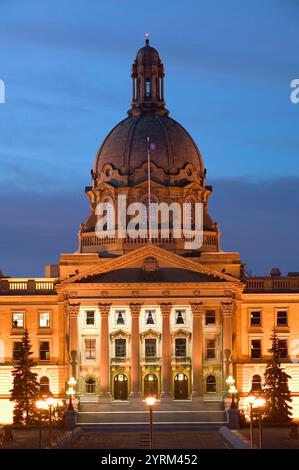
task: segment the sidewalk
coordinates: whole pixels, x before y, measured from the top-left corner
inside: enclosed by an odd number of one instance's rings
[[[264,448],[273,449],[299,449],[299,439],[290,439],[289,436],[290,427],[264,427],[263,431],[264,443]],[[254,442],[257,447],[259,446],[259,432],[258,428],[254,428]],[[249,441],[250,437],[250,432],[249,427],[245,429],[240,429],[239,432],[243,434]]]

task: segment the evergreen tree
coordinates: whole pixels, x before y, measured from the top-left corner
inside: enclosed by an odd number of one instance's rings
[[[30,356],[33,354],[31,350],[31,344],[27,328],[22,339],[19,352],[18,359],[15,364],[14,370],[12,371],[13,379],[13,389],[10,391],[11,395],[10,400],[15,402],[13,417],[14,424],[25,424],[27,425],[33,422],[36,415],[35,402],[38,399],[40,387],[37,378],[37,374],[31,371],[31,368],[36,366],[36,365]]]
[[[266,401],[266,409],[265,407],[266,420],[273,422],[287,422],[291,421],[291,410],[292,408],[288,403],[292,401],[288,385],[288,381],[291,377],[281,368],[280,357],[280,352],[278,339],[275,328],[271,336],[272,346],[269,350],[272,356],[267,364],[264,375],[264,394]]]

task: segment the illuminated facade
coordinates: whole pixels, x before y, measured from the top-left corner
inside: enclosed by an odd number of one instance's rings
[[[78,250],[72,254],[61,254],[59,266],[46,267],[46,278],[38,279],[0,278],[0,415],[9,420],[11,405],[8,401],[11,384],[12,362],[18,358],[18,344],[25,327],[29,328],[39,377],[44,391],[51,390],[57,397],[65,397],[66,382],[71,375],[77,379],[77,392],[82,401],[140,400],[152,392],[163,401],[179,400],[222,401],[227,392],[226,377],[234,375],[241,402],[251,389],[259,391],[270,345],[270,334],[275,325],[280,339],[283,364],[291,377],[290,386],[293,398],[293,414],[299,418],[299,366],[296,362],[296,340],[299,336],[299,273],[291,273],[285,278],[275,269],[268,278],[246,277],[238,253],[221,251],[219,228],[208,213],[208,199],[213,189],[206,184],[206,172],[201,154],[193,140],[184,128],[170,117],[164,102],[164,67],[156,50],[147,42],[139,51],[132,67],[132,105],[127,117],[110,132],[98,151],[92,175],[92,186],[85,189],[90,202],[90,213],[86,223],[80,226]],[[203,243],[200,249],[186,249],[186,236],[175,238],[172,233],[167,238],[159,225],[157,239],[121,237],[108,233],[99,238],[95,232],[97,203],[110,202],[115,208],[119,196],[126,196],[129,202],[154,202],[203,203]],[[150,200],[148,190],[148,150],[147,137],[150,137]]]

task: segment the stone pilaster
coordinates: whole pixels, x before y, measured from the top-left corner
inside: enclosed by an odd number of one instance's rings
[[[100,371],[100,397],[110,399],[111,395],[110,390],[110,368],[109,345],[109,313],[111,305],[110,303],[99,303],[98,307],[100,312],[101,319],[100,342],[100,355],[99,359]]]
[[[68,318],[68,336],[67,340],[68,344],[68,352],[70,364],[70,369],[69,374],[75,378],[78,382],[78,341],[79,343],[78,335],[78,316],[80,309],[80,303],[75,303],[67,302],[65,305],[65,313]]]
[[[223,301],[221,304],[222,328],[223,360],[223,386],[225,389],[225,381],[228,376],[233,374],[232,350],[233,348],[233,316],[235,308],[235,304],[231,301],[227,302]]]
[[[139,325],[139,318],[142,304],[138,303],[130,303],[131,321],[131,392],[130,397],[135,398],[141,395],[140,384],[140,348]]]
[[[203,304],[198,302],[190,304],[193,319],[192,334],[192,398],[203,394],[203,331],[202,324],[203,308]]]
[[[170,326],[170,315],[172,307],[172,303],[161,303],[160,307],[162,315],[162,389],[161,398],[169,398],[171,394],[171,349]]]

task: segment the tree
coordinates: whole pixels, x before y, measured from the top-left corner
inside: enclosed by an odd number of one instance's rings
[[[14,370],[12,371],[13,379],[13,387],[10,391],[11,395],[10,400],[15,402],[13,414],[13,420],[15,424],[25,424],[27,425],[35,421],[36,414],[35,403],[39,396],[40,387],[37,378],[37,374],[31,371],[31,368],[35,367],[36,365],[30,356],[34,353],[31,350],[31,344],[28,329],[26,329],[20,344],[20,348],[18,351],[18,358],[15,363]]]
[[[280,351],[278,338],[275,329],[274,330],[271,336],[272,346],[269,350],[272,356],[267,364],[264,375],[264,395],[266,400],[265,417],[267,421],[276,422],[291,422],[291,410],[292,408],[288,403],[292,401],[288,385],[288,381],[291,377],[287,374],[281,366],[280,359]]]

